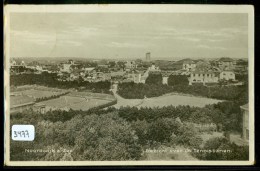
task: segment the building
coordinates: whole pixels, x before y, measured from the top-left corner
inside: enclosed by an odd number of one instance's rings
[[[234,72],[230,70],[228,70],[220,72],[220,80],[226,80],[226,81],[230,80],[235,81],[235,73]]]
[[[71,66],[71,64],[65,63],[63,65],[62,63],[62,67],[61,71],[64,72],[70,73],[72,71]]]
[[[156,64],[152,64],[150,68],[149,66],[148,69],[142,74],[141,75],[140,79],[140,83],[145,83],[145,82],[149,75],[149,73],[154,72],[161,72],[160,68],[156,66],[154,65]]]
[[[68,60],[68,62],[62,64],[62,66],[60,70],[62,72],[64,72],[71,73],[74,69],[78,69],[78,65],[80,64],[74,64],[76,63],[72,60]]]
[[[162,77],[162,84],[168,85],[168,79],[169,77],[165,75],[165,76]]]
[[[10,68],[10,73],[13,74],[19,73],[23,73],[27,70],[26,65],[24,61],[19,62],[13,59],[12,58],[10,65],[11,63]]]
[[[26,63],[23,61],[22,60],[20,65],[25,66],[26,66]]]
[[[148,71],[151,72],[160,72],[161,71],[158,66],[157,68],[154,63],[153,65],[152,63],[151,67],[148,68]]]
[[[135,83],[141,83],[141,73],[135,72],[131,72],[133,73],[129,73],[127,76],[127,80],[128,79],[134,82]]]
[[[21,112],[28,109],[32,108],[35,103],[34,98],[24,95],[18,95],[12,94],[14,95],[10,95],[10,111],[11,115],[13,113]]]
[[[68,63],[72,65],[75,65],[75,62],[73,60],[69,60]]]
[[[96,69],[93,67],[87,67],[83,69],[86,73],[90,73]]]
[[[205,85],[207,83],[218,83],[218,74],[216,72],[208,71],[193,71],[195,72],[191,72],[189,79],[189,85],[192,85],[194,83],[203,83]]]
[[[146,54],[146,61],[150,61],[151,59],[151,54],[152,53],[148,52]]]
[[[236,65],[236,61],[233,60],[233,59],[225,57],[221,58],[217,61],[217,66],[222,69],[233,69],[235,66]]]
[[[183,64],[183,69],[187,71],[191,71],[195,69],[196,67],[196,65],[194,61],[190,60],[188,61],[184,61]]]
[[[133,69],[137,68],[137,66],[135,62],[136,61],[127,61],[125,65],[125,68],[128,69]]]
[[[243,116],[242,123],[242,133],[241,135],[244,140],[249,140],[249,104],[244,104],[246,105],[240,106],[240,107],[242,111]]]

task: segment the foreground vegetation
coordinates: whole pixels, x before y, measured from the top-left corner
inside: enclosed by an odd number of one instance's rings
[[[160,108],[147,108],[123,107],[119,109],[111,108],[100,110],[78,111],[50,111],[43,115],[32,111],[27,111],[11,115],[11,125],[16,124],[30,124],[35,125],[36,133],[36,139],[32,142],[23,142],[11,141],[11,160],[19,161],[22,160],[44,160],[48,161],[53,160],[137,160],[144,159],[143,152],[147,149],[154,149],[162,147],[172,147],[181,146],[192,149],[201,149],[202,140],[200,136],[202,132],[193,126],[190,121],[200,124],[209,123],[214,123],[218,126],[218,130],[231,131],[237,131],[241,130],[241,114],[239,108],[234,104],[230,102],[224,102],[214,105],[209,105],[203,108],[184,106],[175,107],[171,106]],[[248,153],[248,148],[240,147],[223,140],[221,143],[233,151],[233,155],[229,156],[228,160],[245,160],[247,156],[244,155]],[[58,153],[43,153],[25,152],[25,149],[52,149],[58,150],[62,151]],[[200,159],[210,160],[217,159],[210,156],[198,156],[198,154],[191,154]],[[227,159],[225,155],[218,155],[217,160]]]
[[[242,126],[242,117],[240,106],[248,102],[248,91],[246,85],[240,86],[223,86],[207,87],[198,85],[196,86],[188,86],[187,81],[184,77],[180,78],[174,77],[170,78],[169,85],[162,85],[160,76],[153,76],[148,78],[147,83],[145,84],[123,83],[119,84],[118,93],[125,98],[139,98],[159,96],[166,93],[175,92],[228,100],[217,104],[207,105],[201,108],[197,107],[183,106],[170,106],[159,108],[150,108],[122,107],[118,109],[111,107],[104,109],[93,109],[86,111],[62,111],[58,110],[52,111],[42,114],[29,110],[11,115],[11,126],[15,124],[30,124],[35,126],[36,133],[35,140],[31,142],[27,142],[11,141],[11,151],[10,156],[12,161],[61,161],[114,160],[146,160],[145,149],[154,149],[182,147],[190,149],[211,149],[220,150],[224,149],[232,151],[229,153],[199,153],[191,152],[191,155],[201,160],[248,160],[248,146],[243,147],[230,143],[227,135],[231,132],[241,132]],[[96,92],[108,92],[110,86],[110,82],[105,82],[91,83],[82,81],[62,82],[56,80],[56,75],[45,73],[41,75],[29,74],[11,76],[11,85],[16,86],[20,85],[35,84],[51,87],[62,88],[67,88],[84,87],[89,90]],[[204,144],[201,136],[204,132],[211,134],[213,131],[224,132],[225,137],[210,139]],[[202,130],[194,126],[195,123],[201,125],[210,123],[217,125],[215,130],[210,129]],[[28,152],[28,150],[49,150],[52,152]]]

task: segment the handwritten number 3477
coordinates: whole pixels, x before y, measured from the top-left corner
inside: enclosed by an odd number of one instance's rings
[[[26,131],[14,131],[14,136],[15,138],[19,136],[20,137],[25,137],[23,138],[28,137],[29,139],[29,134],[28,130],[24,130]]]

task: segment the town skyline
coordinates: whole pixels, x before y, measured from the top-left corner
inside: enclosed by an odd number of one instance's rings
[[[175,13],[167,14],[158,13],[138,14],[123,13],[117,14],[106,13],[76,14],[55,14],[32,13],[28,14],[12,14],[11,17],[15,22],[11,23],[11,33],[10,37],[11,47],[10,55],[22,57],[66,57],[73,58],[73,57],[97,59],[125,59],[129,58],[138,59],[144,59],[147,52],[151,52],[151,59],[157,60],[162,59],[169,59],[176,60],[186,58],[196,59],[197,58],[218,58],[222,57],[239,58],[248,58],[248,51],[247,14],[191,14],[187,13],[179,14]]]

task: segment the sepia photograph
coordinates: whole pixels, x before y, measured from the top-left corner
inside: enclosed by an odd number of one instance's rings
[[[217,5],[219,6],[196,5],[65,5],[61,6],[47,5],[6,5],[4,14],[5,40],[4,60],[5,126],[5,164],[13,166],[44,165],[208,165],[252,165],[254,161],[254,11],[252,6]]]

